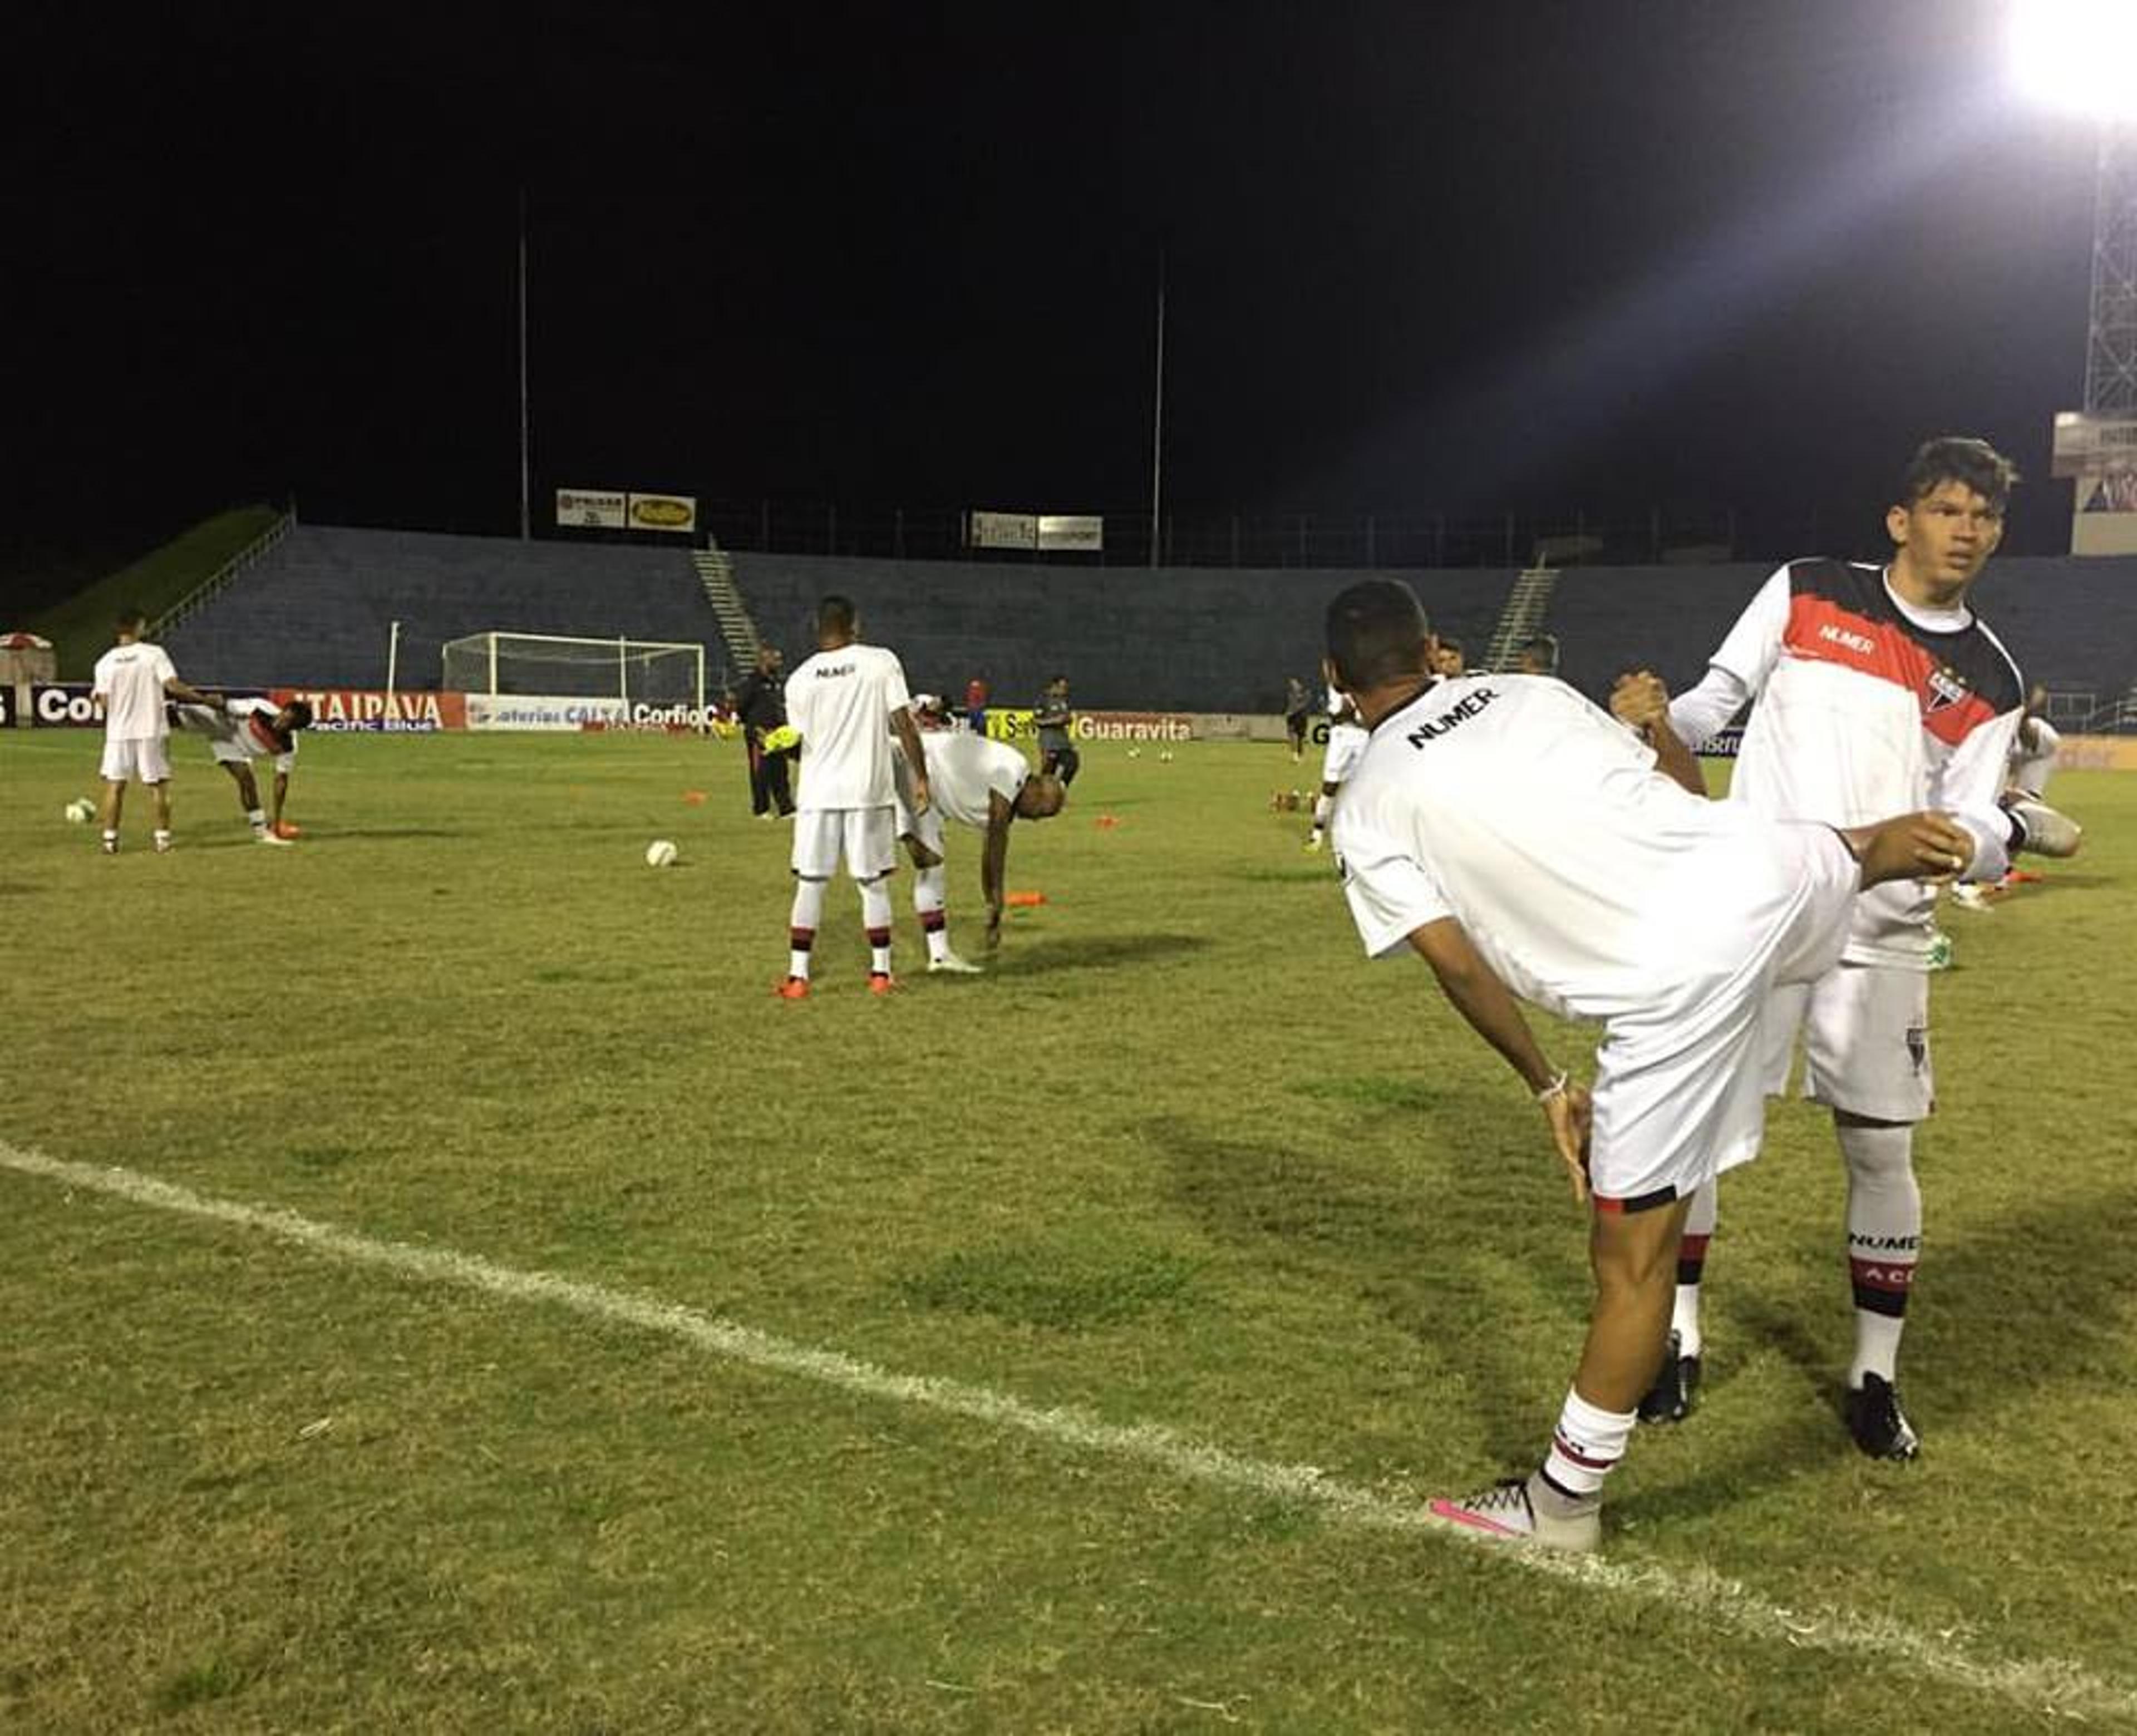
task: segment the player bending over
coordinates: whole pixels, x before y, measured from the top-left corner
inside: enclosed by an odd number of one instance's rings
[[[290,841],[282,832],[290,775],[297,756],[296,733],[310,727],[314,714],[309,703],[297,698],[279,707],[266,698],[228,698],[224,711],[202,705],[183,704],[175,708],[181,727],[207,739],[212,756],[232,778],[242,810],[257,843],[286,846]],[[273,769],[271,809],[263,809],[254,768],[256,761],[271,760]]]
[[[870,958],[869,988],[879,996],[892,992],[892,912],[888,878],[895,863],[894,792],[890,742],[894,733],[916,768],[925,766],[901,664],[890,650],[859,643],[859,620],[850,600],[833,594],[821,598],[815,615],[818,650],[794,670],[785,686],[788,724],[798,732],[804,755],[791,860],[796,886],[790,922],[790,970],[776,991],[782,999],[798,1001],[809,993],[811,952],[828,883],[842,860],[859,889]],[[911,798],[916,811],[925,813],[931,799],[925,769],[915,769]]]
[[[913,902],[929,951],[928,971],[974,975],[980,969],[953,951],[947,930],[944,846],[946,819],[983,831],[981,880],[989,912],[985,944],[991,953],[999,944],[1005,897],[1005,863],[1010,825],[1017,819],[1041,820],[1059,814],[1065,799],[1065,784],[1053,774],[1033,772],[1021,752],[1008,744],[950,727],[938,702],[922,696],[914,706],[924,727],[919,730],[931,804],[919,813],[912,805],[910,767],[901,746],[894,750],[894,780],[898,793],[898,828],[916,868]]]
[[[1849,824],[1898,810],[1928,807],[1955,814],[1973,840],[1960,878],[1995,882],[2017,849],[2064,856],[2077,849],[2077,829],[2064,817],[2030,798],[1998,801],[2025,693],[2016,665],[1970,606],[1972,589],[2002,537],[2013,466],[1984,440],[1945,437],[1924,443],[1908,465],[1885,520],[1895,554],[1884,568],[1822,558],[1792,562],[1771,574],[1714,654],[1704,679],[1671,703],[1665,727],[1697,746],[1754,699],[1729,797],[1762,815]],[[1846,1178],[1845,1237],[1855,1320],[1843,1410],[1855,1444],[1875,1459],[1911,1460],[1920,1440],[1897,1393],[1896,1360],[1920,1250],[1924,1209],[1913,1161],[1914,1130],[1935,1105],[1928,1020],[1935,897],[1904,879],[1856,899],[1844,952],[1815,981],[1791,984],[1769,1009],[1756,1067],[1770,1092],[1784,1091],[1799,1027],[1806,1054],[1805,1094],[1830,1109]],[[1650,1421],[1677,1421],[1692,1408],[1701,1367],[1700,1304],[1707,1243],[1717,1217],[1711,1183],[1692,1209],[1672,1323],[1677,1342],[1641,1413]],[[1755,1155],[1755,1143],[1721,1156],[1719,1169]]]
[[[1585,1343],[1543,1462],[1532,1474],[1431,1505],[1435,1515],[1480,1535],[1584,1550],[1599,1543],[1601,1495],[1665,1352],[1674,1263],[1690,1197],[1721,1162],[1757,1145],[1765,1102],[1753,1060],[1760,1009],[1772,985],[1813,980],[1838,959],[1857,889],[1916,875],[1942,879],[1966,864],[1969,836],[1943,815],[1920,814],[1847,829],[1774,820],[1743,805],[1699,800],[1656,770],[1654,753],[1561,681],[1516,674],[1435,678],[1426,617],[1406,584],[1375,579],[1341,592],[1326,612],[1329,665],[1371,733],[1334,819],[1333,838],[1352,912],[1370,956],[1416,951],[1461,1014],[1519,1073],[1541,1107],[1577,1199],[1592,1201],[1589,1247],[1596,1293]],[[1592,1095],[1544,1055],[1516,999],[1605,1026]]]

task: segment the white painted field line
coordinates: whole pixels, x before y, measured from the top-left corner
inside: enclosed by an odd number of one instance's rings
[[[129,1169],[71,1163],[0,1142],[0,1167],[141,1205],[258,1233],[340,1262],[521,1301],[547,1303],[688,1342],[722,1358],[815,1381],[849,1393],[1015,1429],[1059,1445],[1140,1461],[1202,1483],[1312,1505],[1345,1524],[1384,1531],[1443,1530],[1419,1504],[1327,1478],[1317,1467],[1256,1460],[1152,1424],[1112,1425],[1076,1408],[1038,1407],[989,1388],[942,1379],[897,1374],[831,1350],[801,1345],[680,1306],[553,1275],[501,1266],[469,1254],[368,1238],[280,1209],[214,1199]],[[1666,1603],[1711,1627],[1801,1648],[1874,1659],[1910,1673],[2004,1700],[2038,1714],[2137,1719],[2137,1688],[2063,1661],[1982,1659],[1954,1641],[1887,1618],[1833,1609],[1799,1611],[1776,1604],[1705,1568],[1518,1550],[1493,1551],[1507,1566],[1603,1591]]]

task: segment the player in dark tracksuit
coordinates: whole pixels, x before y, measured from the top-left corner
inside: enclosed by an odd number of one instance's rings
[[[767,751],[763,745],[765,735],[786,723],[781,654],[776,646],[760,646],[757,668],[745,677],[737,693],[737,712],[743,729],[748,756],[752,813],[762,818],[771,818],[774,805],[781,817],[793,813],[795,805],[790,790],[787,751]]]
[[[1043,773],[1058,776],[1064,786],[1072,783],[1080,766],[1080,757],[1070,735],[1071,712],[1067,677],[1057,674],[1048,684],[1035,708],[1034,722],[1038,731]]]

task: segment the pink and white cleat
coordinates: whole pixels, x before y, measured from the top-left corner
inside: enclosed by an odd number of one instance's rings
[[[1502,1481],[1463,1499],[1435,1498],[1428,1504],[1432,1516],[1482,1541],[1530,1544],[1574,1552],[1592,1552],[1600,1546],[1599,1503],[1590,1504],[1582,1511],[1563,1517],[1539,1511],[1532,1503],[1526,1477]]]

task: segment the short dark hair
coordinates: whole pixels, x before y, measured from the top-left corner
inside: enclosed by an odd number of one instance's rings
[[[1341,687],[1354,694],[1405,675],[1424,673],[1424,644],[1430,625],[1421,604],[1407,582],[1390,579],[1371,579],[1355,584],[1337,595],[1328,605],[1326,616],[1326,650]]]
[[[129,605],[121,608],[116,617],[117,630],[121,632],[132,632],[146,626],[148,618],[144,610],[137,606]]]
[[[314,709],[309,702],[300,698],[290,700],[285,708],[289,715],[290,729],[295,730],[309,728],[314,722]]]
[[[1925,441],[1916,451],[1902,474],[1896,503],[1909,508],[1947,482],[1958,482],[1974,491],[2001,512],[2020,476],[2014,464],[1984,440],[1963,436],[1938,436]]]
[[[840,594],[828,594],[820,598],[816,607],[815,620],[815,628],[820,635],[829,632],[849,633],[854,630],[856,616],[855,606],[851,599]]]

